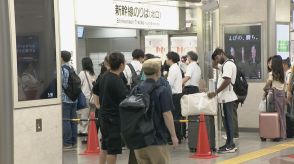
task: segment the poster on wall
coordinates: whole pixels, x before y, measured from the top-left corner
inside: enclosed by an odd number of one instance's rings
[[[183,56],[187,54],[187,52],[192,51],[193,51],[197,53],[197,36],[184,36],[180,37],[171,37],[171,51],[177,52],[180,56]]]
[[[290,49],[289,51],[290,45],[289,47],[290,40],[290,36],[289,25],[285,24],[277,24],[277,31],[276,35],[277,41],[276,39],[277,49],[277,55],[279,55],[284,59],[288,58],[290,55]]]
[[[249,26],[243,25],[245,26],[228,26],[224,28],[224,36],[225,52],[235,58],[235,63],[236,63],[239,70],[243,72],[243,73],[247,79],[262,79],[261,56],[261,25],[247,25]]]
[[[156,56],[158,56],[163,60],[167,59],[166,58],[166,55],[168,51],[168,35],[147,35],[149,36],[145,36],[145,54],[150,53]]]

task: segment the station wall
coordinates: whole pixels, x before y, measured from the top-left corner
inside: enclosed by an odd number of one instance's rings
[[[259,128],[259,118],[258,105],[261,100],[263,93],[263,89],[267,76],[266,65],[266,61],[268,57],[267,35],[268,26],[267,28],[268,15],[267,0],[258,0],[260,1],[252,0],[245,0],[247,1],[239,0],[220,0],[220,45],[223,46],[223,27],[227,25],[255,24],[258,23],[262,24],[262,37],[263,35],[262,44],[262,57],[263,61],[262,63],[263,76],[263,80],[255,82],[249,82],[249,91],[247,99],[243,106],[238,108],[239,124],[240,128]],[[277,0],[276,3],[276,22],[290,22],[290,0]]]

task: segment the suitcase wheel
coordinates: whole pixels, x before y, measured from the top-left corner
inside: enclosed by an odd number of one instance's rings
[[[267,141],[266,140],[266,138],[260,137],[260,140],[263,142]]]
[[[281,140],[281,138],[276,138],[271,141],[275,142],[280,142]]]

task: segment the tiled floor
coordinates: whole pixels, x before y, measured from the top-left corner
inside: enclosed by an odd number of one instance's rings
[[[265,148],[274,146],[279,144],[286,143],[294,140],[290,139],[282,142],[273,142],[269,141],[265,142],[261,142],[259,138],[258,133],[240,133],[240,139],[235,141],[238,146],[239,151],[235,153],[229,154],[216,154],[220,157],[213,159],[206,160],[200,159],[193,159],[188,157],[191,155],[187,147],[187,141],[185,141],[178,147],[175,150],[171,149],[171,164],[211,164],[227,160],[245,154]],[[244,162],[247,164],[267,164],[265,163],[274,164],[287,164],[294,163],[294,159],[288,158],[287,155],[294,154],[294,147],[292,148],[285,149],[275,153],[271,154],[255,159]],[[77,151],[72,151],[64,152],[63,156],[64,160],[64,164],[98,164],[99,156],[95,155],[85,156],[79,155],[87,146],[79,143]],[[127,164],[128,150],[124,150],[122,155],[119,155],[118,160],[118,164]],[[219,137],[217,139],[217,145],[222,147],[224,140]],[[221,136],[220,134],[216,136]]]

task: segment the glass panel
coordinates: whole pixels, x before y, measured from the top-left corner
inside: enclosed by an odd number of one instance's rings
[[[251,79],[261,79],[261,43],[261,26],[259,25],[253,25],[251,26],[239,26],[225,27],[224,31],[225,51],[228,54],[234,57],[235,61],[236,62],[239,69],[245,74],[246,78]]]
[[[20,101],[44,99],[55,98],[57,97],[56,52],[54,14],[54,0],[14,0],[15,4],[15,13],[16,35],[17,58],[18,90],[18,100]]]

